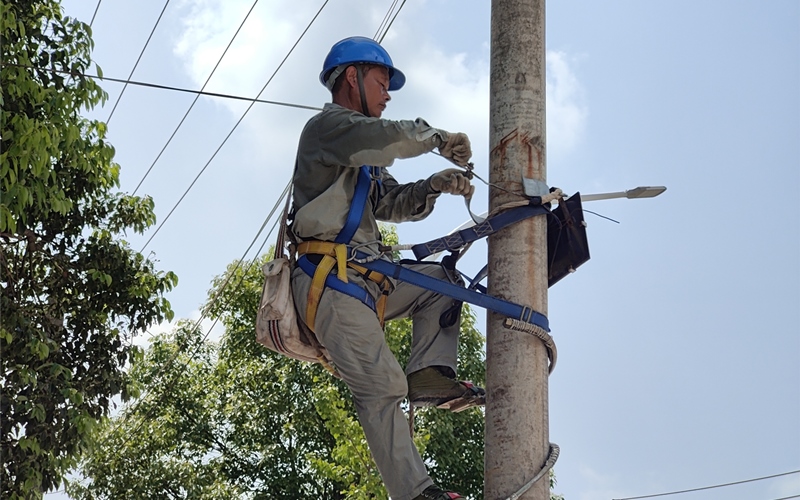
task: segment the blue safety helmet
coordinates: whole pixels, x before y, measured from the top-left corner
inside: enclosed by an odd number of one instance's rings
[[[354,36],[342,40],[333,45],[324,62],[322,71],[319,78],[324,86],[332,71],[342,65],[356,64],[360,63],[381,65],[388,69],[390,80],[388,90],[392,91],[401,89],[405,82],[405,76],[401,71],[394,67],[390,56],[382,46],[372,39],[359,36]]]

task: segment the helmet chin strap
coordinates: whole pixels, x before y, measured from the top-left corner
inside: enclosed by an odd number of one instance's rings
[[[357,77],[358,85],[359,89],[362,112],[365,116],[369,117],[371,116],[368,109],[366,99],[364,86],[363,82],[362,65],[356,65],[357,73]]]

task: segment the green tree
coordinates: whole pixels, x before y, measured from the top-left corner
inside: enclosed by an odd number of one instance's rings
[[[78,471],[86,481],[68,485],[68,491],[73,498],[169,497],[182,498],[270,498],[383,499],[388,498],[370,454],[347,387],[319,366],[292,360],[268,350],[255,342],[254,324],[262,286],[261,259],[253,263],[231,264],[226,273],[215,280],[207,309],[211,317],[220,317],[226,330],[218,345],[203,341],[203,334],[186,323],[172,333],[158,336],[142,358],[134,363],[130,376],[150,393],[99,429],[96,447]],[[479,408],[455,414],[433,409],[417,411],[415,438],[435,480],[471,498],[481,498],[483,459],[483,414]],[[483,337],[475,328],[475,316],[467,310],[463,316],[459,358],[461,376],[482,384],[484,380]],[[410,321],[388,322],[386,337],[401,363],[407,362],[410,346]]]
[[[128,231],[142,232],[154,222],[153,200],[117,194],[119,166],[113,162],[114,149],[105,139],[105,124],[83,118],[80,113],[104,101],[107,96],[96,83],[81,76],[90,66],[92,43],[87,25],[63,16],[56,0],[18,0],[0,3],[0,85],[2,112],[0,123],[0,272],[2,281],[0,339],[2,382],[0,393],[2,467],[0,471],[0,495],[4,498],[32,498],[59,485],[64,472],[74,465],[94,424],[108,413],[114,395],[131,396],[129,380],[124,368],[134,353],[128,335],[172,315],[164,296],[177,282],[175,275],[156,271],[152,262],[133,250],[120,238]],[[56,72],[72,72],[73,78]]]

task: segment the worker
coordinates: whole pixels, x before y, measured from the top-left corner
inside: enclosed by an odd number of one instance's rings
[[[440,193],[471,197],[474,189],[463,169],[450,168],[414,183],[400,184],[386,170],[398,159],[418,156],[436,149],[456,164],[466,166],[472,154],[468,136],[433,128],[422,119],[397,121],[380,118],[391,98],[390,93],[403,87],[405,78],[381,45],[369,38],[353,37],[336,42],[325,59],[319,81],[332,93],[332,101],[308,121],[300,137],[293,180],[294,191],[291,232],[298,247],[298,264],[292,273],[292,286],[296,309],[326,351],[350,391],[369,446],[392,500],[448,500],[463,497],[441,489],[432,482],[410,435],[408,425],[400,405],[406,397],[415,406],[446,406],[454,400],[471,407],[485,403],[485,391],[456,379],[457,346],[460,327],[460,305],[451,298],[361,269],[344,268],[343,255],[336,255],[335,245],[344,243],[370,255],[380,255],[381,236],[376,220],[392,222],[417,221],[429,216]],[[382,319],[412,317],[411,353],[405,373],[385,342]],[[439,263],[413,263],[411,269],[447,281],[448,273]],[[363,213],[352,214],[359,178],[369,183]],[[316,278],[316,296],[313,282],[319,268],[324,275]],[[376,305],[385,296],[385,308]]]

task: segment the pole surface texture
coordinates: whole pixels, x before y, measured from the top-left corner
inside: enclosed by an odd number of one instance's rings
[[[490,182],[509,191],[523,193],[522,176],[546,182],[545,115],[545,0],[492,0],[491,16],[490,143]],[[508,498],[536,475],[546,461],[549,450],[548,400],[548,359],[544,344],[532,335],[506,329],[503,325],[504,318],[496,313],[489,313],[487,321],[487,389],[485,451],[485,500],[498,500]],[[547,241],[545,216],[540,216],[516,224],[489,237],[489,268],[488,291],[492,295],[529,306],[547,315]],[[549,477],[546,475],[520,498],[542,500],[549,500]],[[493,187],[490,193],[490,209],[519,198]]]

